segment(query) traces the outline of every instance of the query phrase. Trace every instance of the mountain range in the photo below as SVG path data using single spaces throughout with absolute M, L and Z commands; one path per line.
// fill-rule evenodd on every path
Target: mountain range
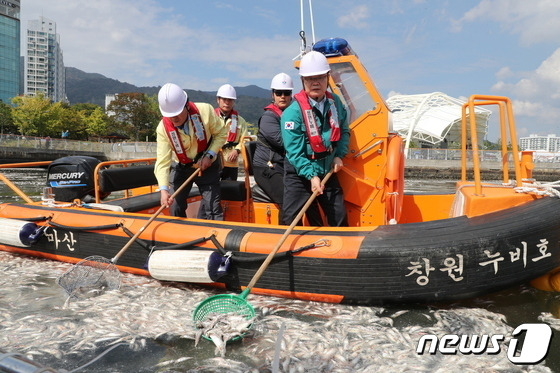
M 66 67 L 66 93 L 70 104 L 85 103 L 90 103 L 105 107 L 105 94 L 140 92 L 149 95 L 156 95 L 161 87 L 138 87 L 134 85 L 116 80 L 97 73 L 90 73 L 71 67 Z M 246 121 L 252 124 L 256 125 L 263 112 L 263 108 L 271 102 L 271 95 L 270 91 L 259 87 L 255 85 L 250 85 L 245 87 L 235 87 L 238 99 L 236 101 L 235 108 Z M 216 107 L 216 91 L 202 91 L 185 89 L 190 99 L 194 102 L 206 102 Z

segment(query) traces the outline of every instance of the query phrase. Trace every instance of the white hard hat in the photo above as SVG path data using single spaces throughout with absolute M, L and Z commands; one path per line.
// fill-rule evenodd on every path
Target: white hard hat
M 271 89 L 280 90 L 293 90 L 293 82 L 291 77 L 285 73 L 280 73 L 276 75 L 272 78 L 271 85 Z
M 299 75 L 304 77 L 311 76 L 315 76 L 325 74 L 330 71 L 330 67 L 326 58 L 322 53 L 315 51 L 311 51 L 304 55 L 301 60 L 300 65 L 299 71 Z
M 177 85 L 172 83 L 166 83 L 159 91 L 158 96 L 159 108 L 161 112 L 164 117 L 173 117 L 179 115 L 183 110 L 187 101 L 188 96 L 186 92 Z
M 236 100 L 237 99 L 236 92 L 234 88 L 234 87 L 229 84 L 224 84 L 218 89 L 217 93 L 217 97 L 232 99 Z

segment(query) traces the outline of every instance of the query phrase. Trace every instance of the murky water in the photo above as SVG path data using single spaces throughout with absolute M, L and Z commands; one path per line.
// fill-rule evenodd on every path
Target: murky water
M 123 274 L 121 289 L 79 299 L 67 300 L 66 294 L 56 283 L 56 279 L 72 265 L 0 252 L 0 350 L 24 354 L 38 363 L 59 370 L 73 370 L 95 360 L 78 372 L 311 372 L 560 372 L 560 337 L 553 338 L 549 356 L 538 365 L 521 366 L 511 363 L 506 355 L 513 328 L 524 323 L 548 323 L 557 335 L 560 330 L 560 295 L 540 291 L 524 285 L 486 296 L 459 302 L 385 307 L 354 307 L 249 295 L 248 300 L 258 309 L 259 318 L 251 333 L 242 340 L 228 345 L 225 357 L 217 356 L 212 342 L 201 340 L 195 347 L 195 335 L 191 317 L 198 302 L 219 292 L 185 284 L 159 282 L 150 278 Z M 440 353 L 419 355 L 416 351 L 420 338 L 426 334 L 506 335 L 498 354 L 445 355 Z M 40 187 L 36 181 L 41 171 L 32 172 L 13 179 L 26 193 L 35 194 Z M 453 182 L 420 180 L 408 182 L 406 190 L 427 191 L 431 188 L 453 188 Z M 17 199 L 0 184 L 0 199 L 4 201 Z

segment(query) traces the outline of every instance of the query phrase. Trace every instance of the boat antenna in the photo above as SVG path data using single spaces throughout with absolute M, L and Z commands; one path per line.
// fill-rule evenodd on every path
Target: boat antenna
M 305 31 L 304 22 L 304 15 L 303 4 L 303 0 L 300 0 L 300 18 L 301 30 L 300 35 L 301 37 L 301 33 L 305 34 L 304 29 Z M 303 48 L 303 45 L 302 46 Z
M 306 42 L 304 22 L 303 0 L 300 0 L 300 18 L 301 28 L 299 34 L 301 40 L 300 53 L 292 59 L 295 60 L 302 57 L 305 53 L 306 49 Z
M 312 0 L 309 0 L 310 18 L 312 34 L 312 45 L 314 45 L 316 40 L 315 39 L 314 22 L 312 4 Z
M 306 51 L 306 40 L 305 31 L 303 30 L 301 30 L 299 34 L 301 39 L 302 44 L 300 50 L 300 56 L 304 54 Z
M 307 51 L 307 45 L 305 29 L 304 20 L 304 0 L 300 0 L 300 13 L 301 31 L 298 33 L 301 39 L 301 43 L 300 52 L 297 56 L 292 59 L 295 60 L 302 57 Z M 312 45 L 315 44 L 315 38 L 314 25 L 312 7 L 312 0 L 309 0 L 310 14 L 312 34 Z

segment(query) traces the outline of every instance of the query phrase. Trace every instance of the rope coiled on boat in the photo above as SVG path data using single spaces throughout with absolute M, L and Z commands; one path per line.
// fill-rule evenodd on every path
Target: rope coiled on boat
M 560 187 L 560 180 L 555 182 L 547 183 L 541 183 L 537 181 L 527 182 L 523 182 L 523 185 L 520 187 L 514 187 L 514 190 L 519 193 L 533 193 L 542 196 L 547 196 L 560 198 L 560 192 L 554 187 Z

